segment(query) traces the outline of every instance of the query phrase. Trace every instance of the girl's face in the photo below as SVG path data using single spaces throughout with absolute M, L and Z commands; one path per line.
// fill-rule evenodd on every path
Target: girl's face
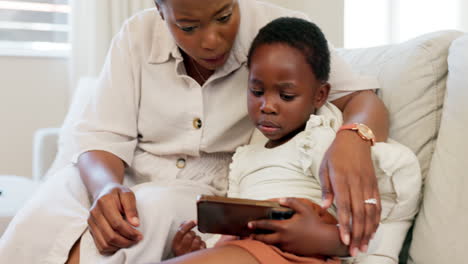
M 285 44 L 264 44 L 257 47 L 252 56 L 250 65 L 248 90 L 248 109 L 250 117 L 256 126 L 269 140 L 266 147 L 276 147 L 286 142 L 304 129 L 306 123 L 315 110 L 323 105 L 326 101 L 330 87 L 328 83 L 317 80 L 310 66 L 302 53 L 298 50 Z
M 228 58 L 238 31 L 240 20 L 239 6 L 237 0 L 164 0 L 161 5 L 156 4 L 161 15 L 166 22 L 173 37 L 180 48 L 200 65 L 209 70 L 214 70 L 224 65 Z

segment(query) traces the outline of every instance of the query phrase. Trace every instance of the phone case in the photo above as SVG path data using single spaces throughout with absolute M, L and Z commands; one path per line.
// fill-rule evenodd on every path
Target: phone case
M 252 200 L 203 195 L 198 197 L 197 202 L 198 226 L 199 231 L 203 233 L 212 233 L 239 236 L 243 237 L 248 236 L 253 233 L 269 233 L 269 230 L 252 230 L 247 227 L 248 222 L 255 220 L 266 219 L 271 219 L 282 220 L 290 218 L 295 212 L 291 209 L 286 207 L 282 207 L 279 203 L 271 201 Z

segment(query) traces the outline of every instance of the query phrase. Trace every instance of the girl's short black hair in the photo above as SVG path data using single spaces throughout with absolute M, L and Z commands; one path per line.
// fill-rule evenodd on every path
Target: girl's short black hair
M 253 54 L 258 47 L 265 44 L 274 44 L 278 43 L 285 44 L 297 49 L 302 52 L 307 62 L 310 66 L 317 79 L 323 81 L 328 81 L 330 73 L 330 52 L 328 47 L 328 43 L 323 33 L 319 27 L 313 23 L 299 18 L 283 17 L 285 18 L 279 18 L 272 21 L 261 29 L 255 38 L 250 48 L 248 55 L 248 67 L 250 67 Z

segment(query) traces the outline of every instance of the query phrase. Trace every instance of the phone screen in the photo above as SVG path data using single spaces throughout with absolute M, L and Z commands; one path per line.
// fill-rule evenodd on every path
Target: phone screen
M 263 219 L 269 219 L 284 220 L 293 216 L 294 212 L 292 209 L 279 206 L 279 204 L 274 202 L 238 199 L 223 198 L 220 200 L 217 198 L 206 198 L 204 199 L 199 199 L 197 203 L 198 225 L 198 229 L 203 233 L 211 233 L 231 235 L 244 237 L 254 233 L 270 233 L 270 230 L 253 230 L 248 228 L 247 224 L 251 221 Z

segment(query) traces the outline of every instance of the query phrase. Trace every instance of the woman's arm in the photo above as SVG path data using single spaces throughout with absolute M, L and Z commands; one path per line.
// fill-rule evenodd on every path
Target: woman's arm
M 85 185 L 93 200 L 88 221 L 89 227 L 97 248 L 101 254 L 112 254 L 121 248 L 127 248 L 137 243 L 142 239 L 142 234 L 134 228 L 139 225 L 138 215 L 136 207 L 136 202 L 134 193 L 127 187 L 122 185 L 124 176 L 125 165 L 121 159 L 113 154 L 103 151 L 90 151 L 82 154 L 79 158 L 78 163 L 80 175 Z
M 387 141 L 389 129 L 389 118 L 387 109 L 383 103 L 373 91 L 365 90 L 367 91 L 359 91 L 338 99 L 332 102 L 335 106 L 337 106 L 343 113 L 344 124 L 359 123 L 365 124 L 370 127 L 376 136 L 376 141 L 381 142 Z
M 327 152 L 321 165 L 320 174 L 324 204 L 325 209 L 329 207 L 335 199 L 338 212 L 341 239 L 346 245 L 350 245 L 350 252 L 353 256 L 357 254 L 357 250 L 366 251 L 371 237 L 375 232 L 379 224 L 381 207 L 377 184 L 370 151 L 371 143 L 364 140 L 354 131 L 346 130 L 338 133 L 334 141 Z M 389 123 L 387 110 L 383 103 L 374 92 L 370 91 L 356 92 L 332 102 L 343 112 L 344 124 L 362 123 L 371 128 L 376 136 L 376 141 L 384 141 L 388 138 Z M 377 205 L 365 204 L 364 199 L 377 198 Z M 352 233 L 350 225 L 352 221 Z
M 123 182 L 125 165 L 122 160 L 113 154 L 103 151 L 91 151 L 84 153 L 79 157 L 78 164 L 80 175 L 89 193 L 92 197 L 94 201 L 106 187 L 110 185 L 121 185 Z

